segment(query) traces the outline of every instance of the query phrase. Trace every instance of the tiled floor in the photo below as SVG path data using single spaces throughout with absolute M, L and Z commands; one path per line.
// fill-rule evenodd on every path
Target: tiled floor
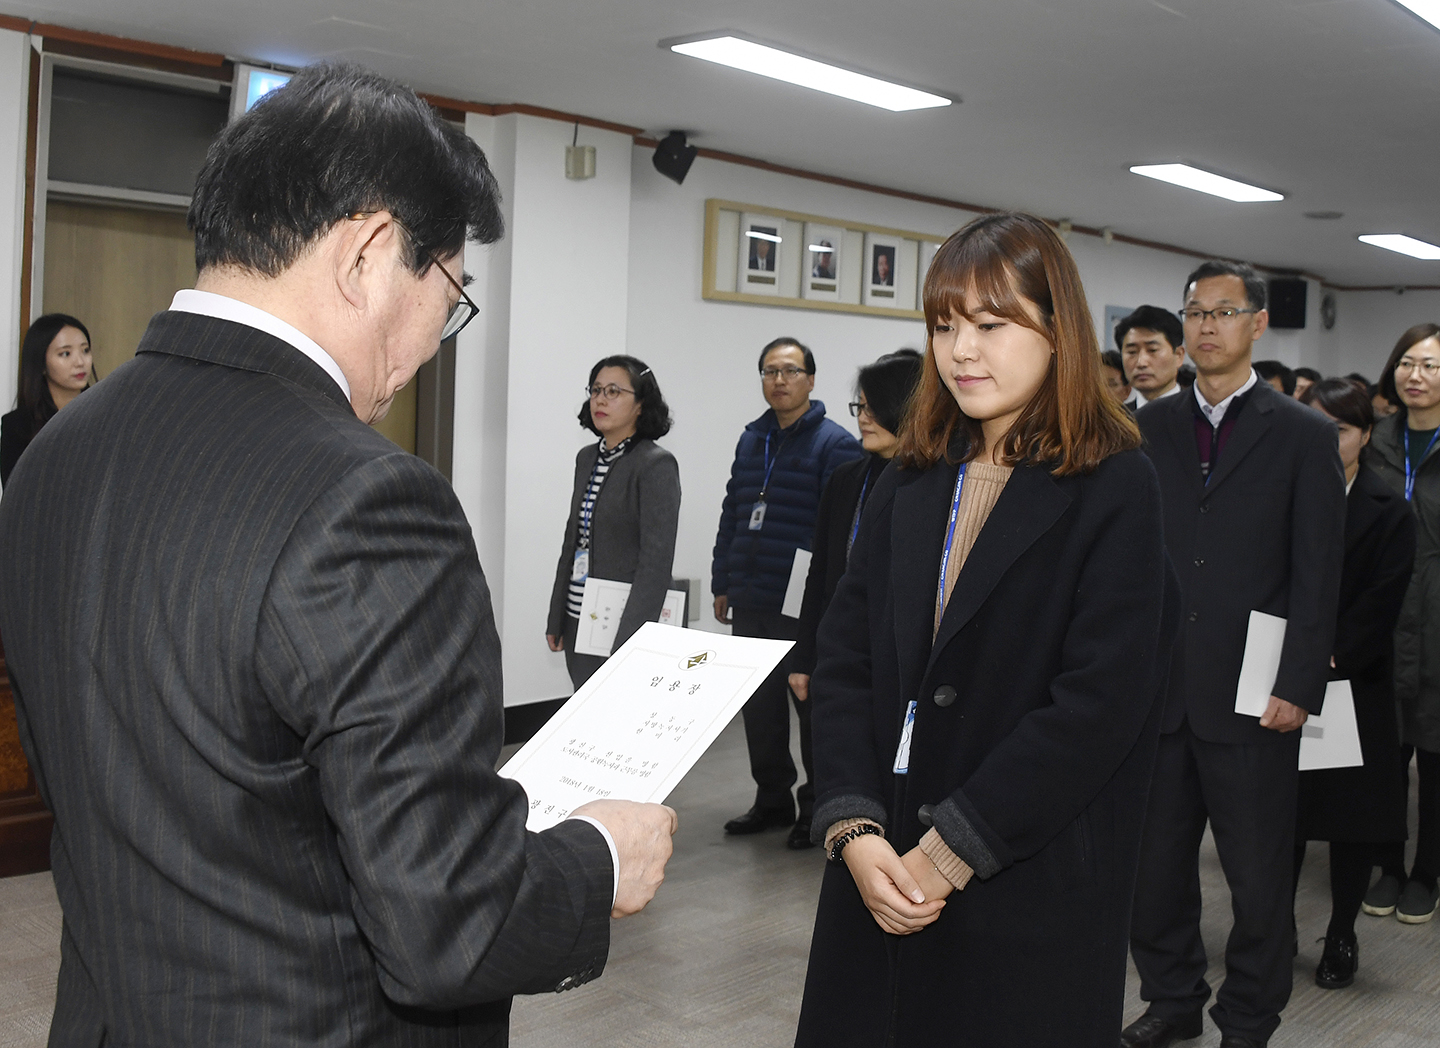
M 521 998 L 514 1004 L 512 1044 L 517 1048 L 711 1048 L 779 1048 L 792 1044 L 822 858 L 817 852 L 787 852 L 778 831 L 755 838 L 725 839 L 719 826 L 749 805 L 750 796 L 743 738 L 737 720 L 671 797 L 682 822 L 666 884 L 647 912 L 615 924 L 610 961 L 604 978 L 563 995 Z M 1323 846 L 1312 846 L 1297 905 L 1302 955 L 1296 961 L 1295 992 L 1273 1048 L 1440 1048 L 1440 921 L 1414 928 L 1389 919 L 1360 917 L 1361 968 L 1354 988 L 1322 992 L 1311 978 L 1328 915 L 1328 881 Z M 0 1048 L 37 1048 L 44 1045 L 58 957 L 59 913 L 48 874 L 0 881 Z M 1219 959 L 1228 924 L 1228 900 L 1216 857 L 1208 839 L 1201 863 L 1207 903 L 1203 930 L 1212 959 Z M 1128 988 L 1127 1017 L 1142 1011 L 1132 970 Z M 1185 1048 L 1213 1048 L 1220 1038 L 1213 1028 Z M 1212 984 L 1222 972 L 1212 964 Z

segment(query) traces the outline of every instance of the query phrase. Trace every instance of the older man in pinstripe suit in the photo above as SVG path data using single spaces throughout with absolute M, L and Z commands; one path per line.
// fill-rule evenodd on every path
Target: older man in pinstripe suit
M 51 851 L 65 925 L 51 1045 L 503 1045 L 511 994 L 565 989 L 598 975 L 608 954 L 609 918 L 640 910 L 660 884 L 675 816 L 661 805 L 598 804 L 543 835 L 526 832 L 524 791 L 493 773 L 501 739 L 500 652 L 485 581 L 463 512 L 442 477 L 368 429 L 442 338 L 473 315 L 457 271 L 465 236 L 494 241 L 501 231 L 495 183 L 480 151 L 403 88 L 349 67 L 311 68 L 220 134 L 201 173 L 191 213 L 200 279 L 152 322 L 136 355 L 27 449 L 0 504 L 0 619 L 26 750 L 57 823 Z

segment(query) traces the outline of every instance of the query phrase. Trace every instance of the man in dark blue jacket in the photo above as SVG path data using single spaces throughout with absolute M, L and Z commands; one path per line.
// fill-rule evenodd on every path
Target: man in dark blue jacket
M 815 363 L 811 351 L 793 338 L 778 338 L 764 348 L 759 361 L 763 393 L 771 408 L 746 427 L 739 440 L 722 511 L 712 563 L 712 589 L 716 619 L 732 624 L 735 635 L 795 640 L 798 620 L 780 614 L 797 549 L 810 548 L 821 491 L 835 467 L 863 454 L 859 442 L 840 426 L 825 418 L 825 404 L 809 399 L 814 386 Z M 793 848 L 810 847 L 810 816 L 814 796 L 808 704 L 797 702 L 806 782 L 798 791 L 799 817 L 790 791 L 798 776 L 789 749 L 789 714 L 784 670 L 776 668 L 746 704 L 743 713 L 751 766 L 758 790 L 753 808 L 725 824 L 727 834 L 745 834 L 794 825 L 786 843 Z

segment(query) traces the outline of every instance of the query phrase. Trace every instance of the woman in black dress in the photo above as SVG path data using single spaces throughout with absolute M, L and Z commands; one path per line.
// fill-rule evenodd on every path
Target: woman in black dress
M 5 485 L 21 454 L 48 420 L 92 383 L 94 376 L 88 329 L 74 317 L 57 313 L 42 316 L 32 323 L 22 343 L 19 392 L 16 409 L 0 417 L 0 485 Z
M 829 853 L 817 914 L 796 1045 L 924 1048 L 964 1044 L 1037 1048 L 1115 1048 L 1121 1025 L 1130 911 L 1146 797 L 1158 736 L 1161 689 L 1178 620 L 1178 586 L 1165 558 L 1159 485 L 1130 416 L 1105 388 L 1092 319 L 1073 259 L 1053 229 L 1031 215 L 999 214 L 975 220 L 940 247 L 923 286 L 929 350 L 899 452 L 869 498 L 847 570 L 821 623 L 811 691 L 817 785 L 814 832 Z
M 1414 520 L 1403 498 L 1359 460 L 1362 448 L 1369 442 L 1375 419 L 1369 397 L 1347 379 L 1331 378 L 1310 386 L 1300 400 L 1335 420 L 1347 485 L 1345 545 L 1331 679 L 1350 681 L 1364 765 L 1300 773 L 1295 873 L 1297 885 L 1307 840 L 1329 841 L 1332 912 L 1315 978 L 1319 987 L 1334 989 L 1351 985 L 1359 961 L 1354 925 L 1366 891 L 1376 845 L 1406 840 L 1405 800 L 1393 687 L 1393 633 L 1412 571 L 1416 541 Z

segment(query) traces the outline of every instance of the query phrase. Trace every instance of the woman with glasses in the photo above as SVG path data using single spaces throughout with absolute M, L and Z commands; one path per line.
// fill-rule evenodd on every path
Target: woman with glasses
M 672 428 L 670 413 L 651 368 L 630 355 L 605 357 L 592 367 L 587 387 L 588 398 L 578 413 L 579 424 L 601 438 L 577 453 L 571 508 L 552 592 L 546 634 L 550 651 L 563 651 L 572 683 L 578 689 L 605 662 L 603 657 L 574 652 L 586 578 L 630 583 L 632 587 L 615 635 L 612 651 L 625 642 L 645 621 L 658 621 L 669 588 L 681 495 L 678 466 L 672 454 L 654 443 Z
M 0 485 L 6 484 L 21 454 L 48 420 L 91 385 L 95 378 L 88 330 L 77 318 L 63 314 L 55 313 L 41 316 L 31 324 L 22 343 L 19 391 L 16 409 L 0 417 Z
M 1401 758 L 1408 786 L 1408 768 L 1413 754 L 1419 779 L 1419 817 L 1414 864 L 1406 877 L 1403 844 L 1388 846 L 1378 858 L 1383 874 L 1364 899 L 1365 912 L 1379 917 L 1393 913 L 1402 922 L 1413 925 L 1430 921 L 1437 910 L 1437 877 L 1440 873 L 1440 325 L 1431 323 L 1412 326 L 1399 339 L 1381 376 L 1380 391 L 1399 411 L 1376 422 L 1365 463 L 1408 501 L 1415 518 L 1417 533 L 1414 568 L 1394 637 L 1395 691 L 1401 714 Z
M 816 518 L 810 566 L 800 615 L 796 642 L 787 659 L 790 689 L 801 702 L 808 701 L 810 676 L 816 663 L 815 649 L 817 628 L 847 566 L 869 493 L 897 450 L 901 423 L 921 370 L 921 355 L 913 349 L 904 349 L 884 355 L 859 370 L 855 387 L 856 400 L 849 405 L 851 416 L 856 418 L 866 456 L 835 467 L 823 490 Z M 809 838 L 791 843 L 793 847 L 809 847 Z

